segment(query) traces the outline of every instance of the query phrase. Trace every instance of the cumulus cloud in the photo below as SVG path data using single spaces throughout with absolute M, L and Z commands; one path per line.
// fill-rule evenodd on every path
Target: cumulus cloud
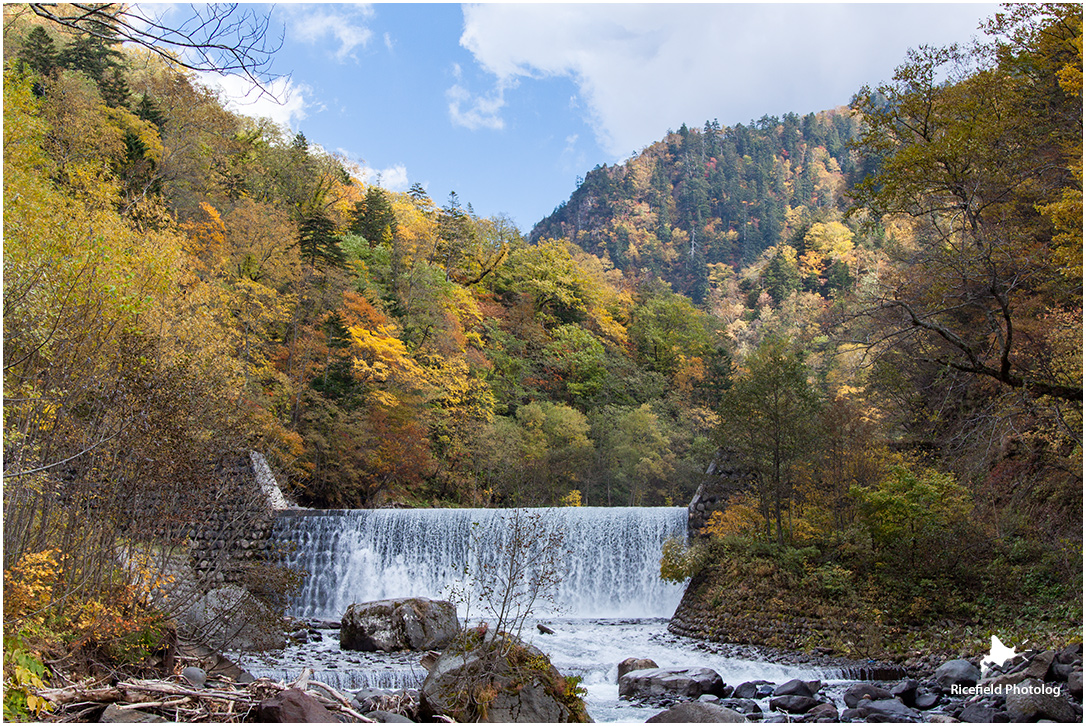
M 335 47 L 331 54 L 340 64 L 349 59 L 358 60 L 354 52 L 357 47 L 365 48 L 374 35 L 366 23 L 374 17 L 373 7 L 367 4 L 319 5 L 302 3 L 282 5 L 288 14 L 287 32 L 297 39 L 310 44 L 334 43 Z
M 446 91 L 446 96 L 450 118 L 454 125 L 462 126 L 472 130 L 483 128 L 498 130 L 505 128 L 501 112 L 505 104 L 505 91 L 515 84 L 515 79 L 509 78 L 501 79 L 489 93 L 480 95 L 473 93 L 463 85 L 462 72 L 458 65 L 454 65 L 454 75 L 457 82 Z
M 215 74 L 202 74 L 201 81 L 206 85 L 218 91 L 228 109 L 237 113 L 256 118 L 269 118 L 280 126 L 296 130 L 298 123 L 307 117 L 307 111 L 313 104 L 307 101 L 307 96 L 312 96 L 312 89 L 305 84 L 295 83 L 288 77 L 279 77 L 268 83 L 263 91 L 242 76 L 222 76 Z
M 410 183 L 406 167 L 402 163 L 379 170 L 364 166 L 361 171 L 361 178 L 367 184 L 379 186 L 384 189 L 395 192 L 404 192 L 409 189 Z
M 491 128 L 501 128 L 506 91 L 520 78 L 568 77 L 575 82 L 600 146 L 618 159 L 661 137 L 666 129 L 718 118 L 724 124 L 747 122 L 766 113 L 809 112 L 844 104 L 861 85 L 887 79 L 908 48 L 922 43 L 941 44 L 972 30 L 995 6 L 932 4 L 928 5 L 638 4 L 493 4 L 466 6 L 461 45 L 472 53 L 477 63 L 494 77 L 494 89 L 489 95 L 471 95 L 459 85 L 456 97 L 462 108 L 479 109 L 479 101 L 492 101 L 486 112 L 478 111 Z

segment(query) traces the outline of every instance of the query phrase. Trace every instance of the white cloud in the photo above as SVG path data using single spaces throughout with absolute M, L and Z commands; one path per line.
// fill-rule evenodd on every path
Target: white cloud
M 302 3 L 282 5 L 288 12 L 287 32 L 306 43 L 313 44 L 323 44 L 333 40 L 337 45 L 332 55 L 341 64 L 348 59 L 358 60 L 353 50 L 359 47 L 365 48 L 374 34 L 366 24 L 374 15 L 373 7 L 367 4 L 315 5 Z M 387 36 L 384 42 L 389 43 Z
M 296 84 L 288 77 L 279 77 L 267 84 L 265 93 L 245 78 L 238 76 L 222 76 L 215 74 L 201 74 L 201 81 L 206 85 L 218 91 L 228 109 L 237 113 L 256 118 L 269 118 L 278 125 L 296 130 L 299 122 L 307 117 L 306 109 L 311 108 L 312 104 L 305 99 L 313 90 L 304 84 Z
M 375 184 L 389 191 L 404 192 L 408 190 L 410 186 L 409 178 L 406 168 L 403 164 L 397 164 L 381 170 L 377 170 L 363 165 L 361 172 L 361 178 L 367 184 Z
M 504 129 L 504 121 L 500 113 L 505 104 L 504 95 L 504 88 L 500 83 L 489 95 L 483 96 L 474 95 L 462 85 L 456 84 L 446 91 L 446 95 L 450 117 L 454 124 L 473 130 L 484 128 L 499 130 Z
M 449 113 L 453 124 L 465 127 L 471 130 L 486 128 L 494 130 L 504 129 L 504 122 L 500 112 L 505 105 L 505 90 L 515 85 L 515 79 L 501 79 L 488 95 L 475 95 L 463 85 L 463 73 L 459 64 L 453 64 L 453 73 L 456 83 L 446 91 Z
M 458 84 L 448 93 L 465 119 L 499 129 L 506 104 L 504 93 L 519 78 L 568 77 L 575 82 L 600 146 L 619 159 L 662 136 L 667 129 L 717 118 L 724 124 L 744 123 L 764 114 L 804 113 L 844 104 L 861 85 L 888 79 L 894 67 L 903 61 L 906 48 L 924 43 L 939 44 L 966 37 L 995 6 L 984 5 L 776 4 L 507 4 L 466 5 L 464 30 L 460 42 L 496 80 L 492 93 L 475 96 Z

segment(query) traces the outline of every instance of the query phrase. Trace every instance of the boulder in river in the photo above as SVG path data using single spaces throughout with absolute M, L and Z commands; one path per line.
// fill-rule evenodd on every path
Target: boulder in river
M 1053 682 L 1047 684 L 1037 679 L 1028 679 L 1007 690 L 1005 702 L 1007 713 L 1012 722 L 1029 722 L 1045 719 L 1061 723 L 1065 723 L 1081 721 L 1081 716 L 1077 714 L 1069 702 L 1059 696 L 1060 690 Z
M 1072 697 L 1080 701 L 1080 703 L 1083 699 L 1083 671 L 1080 669 L 1073 671 L 1068 678 L 1068 691 Z
M 637 670 L 653 669 L 658 668 L 658 664 L 654 660 L 650 659 L 635 658 L 631 657 L 624 660 L 617 665 L 617 678 L 621 679 L 622 676 L 629 672 Z
M 714 704 L 699 702 L 685 702 L 657 714 L 647 719 L 646 723 L 740 723 L 748 721 L 742 714 L 728 708 Z
M 952 692 L 953 686 L 970 687 L 975 686 L 980 679 L 981 675 L 980 669 L 968 660 L 962 659 L 955 659 L 944 663 L 936 669 L 934 677 L 940 688 L 945 693 Z
M 561 723 L 590 721 L 574 681 L 568 680 L 557 671 L 543 652 L 503 634 L 465 648 L 461 643 L 455 644 L 444 652 L 432 666 L 420 691 L 420 710 L 423 717 L 449 716 L 458 722 L 519 723 Z
M 424 598 L 401 598 L 349 605 L 342 618 L 340 632 L 340 646 L 346 650 L 375 651 L 422 650 L 441 649 L 450 643 L 459 631 L 459 625 L 454 604 L 447 601 L 434 601 Z
M 837 707 L 832 703 L 826 702 L 818 705 L 807 711 L 805 720 L 814 720 L 826 718 L 832 721 L 838 721 L 839 717 L 839 713 Z
M 717 672 L 708 668 L 690 667 L 688 668 L 660 668 L 630 671 L 619 678 L 619 695 L 623 698 L 647 700 L 657 700 L 663 698 L 683 698 L 696 699 L 704 694 L 724 696 L 725 688 L 722 678 Z
M 776 688 L 772 681 L 758 680 L 748 681 L 736 686 L 732 694 L 733 698 L 752 699 L 759 698 L 772 693 Z M 767 693 L 763 694 L 767 689 Z
M 847 688 L 842 696 L 846 707 L 850 709 L 856 708 L 859 703 L 863 700 L 879 700 L 890 699 L 894 697 L 890 691 L 875 685 L 867 683 L 855 683 Z
M 820 689 L 821 685 L 819 682 L 815 681 L 808 682 L 797 679 L 793 679 L 775 687 L 772 695 L 776 697 L 783 696 L 802 696 L 810 698 Z
M 843 713 L 841 717 L 852 716 L 869 721 L 876 721 L 898 723 L 920 722 L 921 718 L 918 712 L 906 706 L 896 698 L 872 700 L 862 699 L 853 710 L 854 714 Z
M 1073 664 L 1077 661 L 1080 666 L 1083 659 L 1083 643 L 1079 642 L 1068 646 L 1062 649 L 1057 655 L 1057 662 L 1064 664 Z
M 769 705 L 772 710 L 778 710 L 793 714 L 804 714 L 821 703 L 816 699 L 808 696 L 798 695 L 782 695 L 770 699 Z

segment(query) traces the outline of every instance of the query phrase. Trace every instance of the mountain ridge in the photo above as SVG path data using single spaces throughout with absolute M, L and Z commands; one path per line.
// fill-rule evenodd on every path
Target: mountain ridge
M 866 171 L 866 163 L 848 146 L 859 132 L 859 121 L 845 106 L 804 116 L 792 113 L 728 127 L 707 121 L 701 130 L 682 126 L 619 165 L 597 165 L 562 204 L 533 227 L 528 239 L 566 238 L 627 274 L 646 273 L 664 280 L 700 304 L 706 297 L 710 265 L 724 263 L 737 270 L 754 262 L 762 252 L 803 230 L 789 230 L 788 213 L 803 207 L 811 221 L 840 218 L 847 206 L 846 191 Z

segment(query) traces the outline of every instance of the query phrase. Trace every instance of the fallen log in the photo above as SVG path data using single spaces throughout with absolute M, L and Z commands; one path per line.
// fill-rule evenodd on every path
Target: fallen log
M 94 688 L 85 688 L 78 683 L 58 689 L 43 689 L 35 693 L 55 705 L 63 705 L 75 702 L 90 702 L 106 704 L 115 702 L 124 699 L 124 692 L 116 687 Z

